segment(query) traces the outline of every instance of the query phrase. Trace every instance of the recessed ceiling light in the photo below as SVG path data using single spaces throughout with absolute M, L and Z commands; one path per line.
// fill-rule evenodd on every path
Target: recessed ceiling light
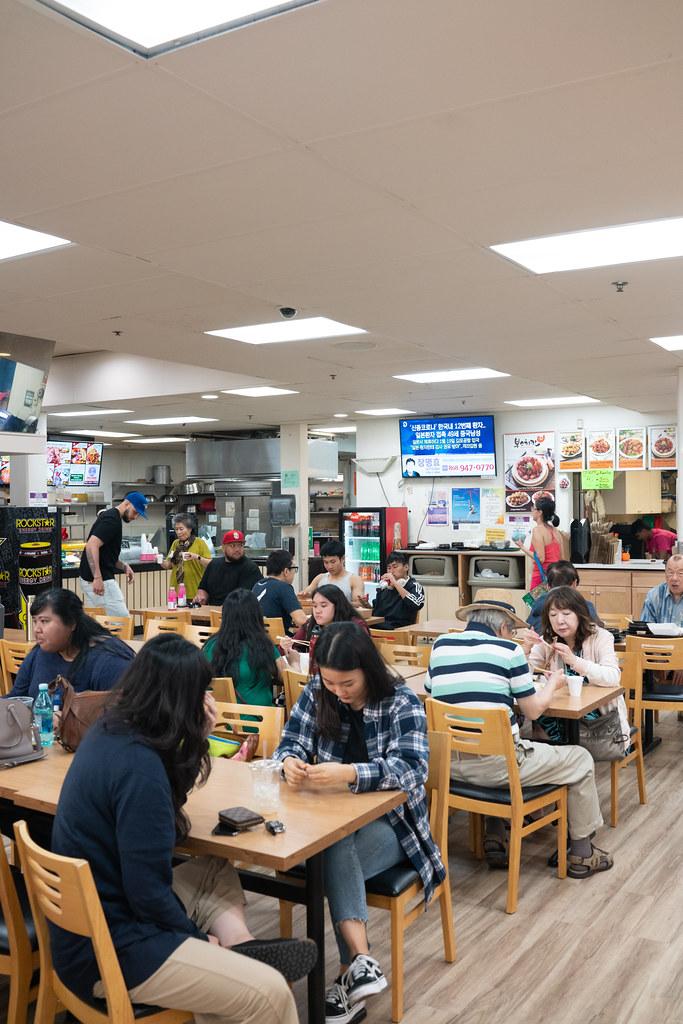
M 323 317 L 311 317 L 243 327 L 228 328 L 204 332 L 211 335 L 255 345 L 300 341 L 366 333 L 364 329 L 351 326 Z
M 683 255 L 683 218 L 673 218 L 578 231 L 491 246 L 492 250 L 538 274 L 590 268 L 679 257 Z
M 106 416 L 110 415 L 131 413 L 135 411 L 127 409 L 99 409 L 97 410 L 77 410 L 57 412 L 48 412 L 49 417 L 63 417 L 65 418 L 72 417 Z
M 309 428 L 309 433 L 316 434 L 355 433 L 357 429 L 355 425 L 347 425 L 341 426 L 334 425 L 327 427 L 313 427 Z
M 222 393 L 229 394 L 255 398 L 285 395 L 299 394 L 298 391 L 265 386 L 259 387 L 250 387 L 238 389 L 227 390 Z
M 65 239 L 2 221 L 0 221 L 0 260 L 10 259 L 19 256 L 48 250 L 55 247 L 71 245 L 70 241 Z
M 414 415 L 414 411 L 395 408 L 382 408 L 378 409 L 372 409 L 356 410 L 355 412 L 358 414 L 382 417 L 393 416 Z
M 678 351 L 683 349 L 683 335 L 673 335 L 675 336 L 656 337 L 650 338 L 650 341 L 668 351 Z
M 344 413 L 336 413 L 338 414 L 334 414 L 334 418 L 338 418 L 342 419 L 344 418 L 348 418 L 348 414 Z
M 71 435 L 82 435 L 92 437 L 127 438 L 134 438 L 140 435 L 133 433 L 128 433 L 82 428 L 84 429 L 70 429 L 66 431 L 61 431 L 61 433 Z
M 599 400 L 586 396 L 577 395 L 573 396 L 567 396 L 547 398 L 539 398 L 519 400 L 507 400 L 503 403 L 521 407 L 562 406 L 593 404 L 599 404 Z
M 219 394 L 203 394 L 202 393 L 201 398 L 205 400 L 215 400 L 219 398 Z
M 139 438 L 136 440 L 132 440 L 128 443 L 135 444 L 160 444 L 180 442 L 186 442 L 190 439 L 186 437 L 167 436 L 165 437 L 153 437 Z
M 413 374 L 394 375 L 394 379 L 398 379 L 421 383 L 429 383 L 463 381 L 501 377 L 508 377 L 510 374 L 483 367 L 467 369 L 421 372 Z
M 199 423 L 218 422 L 217 418 L 208 418 L 189 415 L 187 416 L 180 416 L 161 418 L 147 419 L 143 419 L 125 422 L 138 425 L 155 426 L 177 424 L 186 424 Z
M 39 0 L 43 5 L 148 58 L 168 51 L 277 14 L 313 3 L 318 0 L 214 0 L 203 0 L 198 4 L 188 4 L 186 0 L 158 0 L 154 2 L 133 0 Z

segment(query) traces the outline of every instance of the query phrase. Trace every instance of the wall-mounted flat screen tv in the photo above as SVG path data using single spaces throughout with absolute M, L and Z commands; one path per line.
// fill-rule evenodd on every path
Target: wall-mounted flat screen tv
M 47 380 L 47 373 L 41 369 L 3 357 L 0 361 L 0 431 L 27 433 L 35 433 L 41 408 Z
M 440 416 L 399 420 L 402 476 L 406 478 L 417 477 L 448 477 L 471 476 L 492 477 L 496 475 L 494 416 L 477 414 L 469 416 Z
M 103 443 L 89 441 L 79 442 L 73 441 L 47 440 L 47 485 L 57 487 L 98 487 L 100 483 Z

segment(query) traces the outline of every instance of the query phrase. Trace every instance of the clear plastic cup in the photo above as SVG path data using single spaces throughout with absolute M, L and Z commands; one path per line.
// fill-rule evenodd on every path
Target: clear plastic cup
M 253 809 L 265 815 L 278 811 L 280 802 L 281 767 L 281 762 L 267 759 L 262 759 L 250 762 L 250 768 L 252 772 L 253 786 L 253 796 L 255 805 Z

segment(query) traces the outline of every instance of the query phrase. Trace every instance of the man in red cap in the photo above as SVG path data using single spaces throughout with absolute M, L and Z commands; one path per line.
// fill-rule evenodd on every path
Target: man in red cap
M 250 591 L 256 582 L 262 578 L 258 565 L 244 556 L 244 534 L 237 530 L 230 530 L 224 534 L 222 544 L 224 556 L 212 560 L 205 570 L 194 600 L 200 604 L 222 605 L 227 595 L 236 589 L 243 588 Z

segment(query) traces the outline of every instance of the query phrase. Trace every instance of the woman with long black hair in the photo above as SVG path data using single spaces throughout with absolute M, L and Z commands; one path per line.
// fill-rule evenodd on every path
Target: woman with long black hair
M 296 1009 L 284 979 L 272 966 L 279 968 L 290 981 L 305 975 L 314 964 L 317 950 L 310 940 L 254 941 L 244 920 L 243 895 L 236 872 L 226 860 L 201 856 L 172 868 L 173 848 L 188 835 L 190 823 L 184 809 L 189 790 L 205 781 L 210 771 L 207 737 L 215 722 L 215 705 L 208 691 L 212 674 L 200 650 L 176 634 L 155 637 L 145 645 L 115 691 L 104 717 L 90 729 L 77 751 L 62 788 L 53 831 L 53 852 L 89 861 L 127 987 L 134 1002 L 192 1011 L 197 1024 L 233 1024 L 268 1020 L 281 1024 L 297 1024 Z M 100 994 L 98 967 L 88 940 L 52 926 L 52 950 L 55 967 L 63 981 L 86 1001 Z
M 317 588 L 312 599 L 312 614 L 304 625 L 298 628 L 291 638 L 287 637 L 280 644 L 290 666 L 297 670 L 301 670 L 300 653 L 295 646 L 298 641 L 303 641 L 309 655 L 309 672 L 314 675 L 317 669 L 315 651 L 318 640 L 324 628 L 333 622 L 353 622 L 367 633 L 367 627 L 357 611 L 340 588 L 333 584 L 323 584 Z
M 22 696 L 37 697 L 40 683 L 50 683 L 58 674 L 67 677 L 76 691 L 111 689 L 131 663 L 135 655 L 130 647 L 118 638 L 113 636 L 84 610 L 83 604 L 76 594 L 66 589 L 55 588 L 38 595 L 31 605 L 30 611 L 36 645 L 25 658 L 18 672 L 9 696 Z
M 273 686 L 279 679 L 278 669 L 283 665 L 284 660 L 268 636 L 258 600 L 252 592 L 241 588 L 230 593 L 225 599 L 222 610 L 221 626 L 218 632 L 209 638 L 202 649 L 210 663 L 213 676 L 218 677 L 228 676 L 232 678 L 239 702 L 264 706 L 273 705 Z
M 428 742 L 425 712 L 419 699 L 385 664 L 367 632 L 349 621 L 328 624 L 318 639 L 316 654 L 320 674 L 308 684 L 293 709 L 274 757 L 282 761 L 285 778 L 290 787 L 319 790 L 347 785 L 352 792 L 400 788 L 408 795 L 405 803 L 325 850 L 325 889 L 338 943 L 340 962 L 339 975 L 326 994 L 326 1019 L 329 1024 L 349 1024 L 363 1016 L 363 1000 L 388 986 L 378 961 L 369 955 L 365 880 L 401 862 L 409 862 L 422 878 L 426 902 L 430 900 L 435 886 L 445 877 L 445 869 L 430 830 L 425 789 L 428 772 Z

